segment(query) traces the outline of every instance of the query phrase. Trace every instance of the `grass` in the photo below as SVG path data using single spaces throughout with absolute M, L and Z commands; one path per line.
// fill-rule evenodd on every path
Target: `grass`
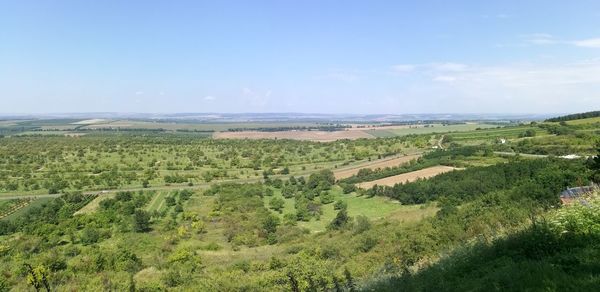
M 159 212 L 167 209 L 167 207 L 165 201 L 166 197 L 168 196 L 169 192 L 157 192 L 150 201 L 145 209 L 149 212 L 157 211 Z
M 226 131 L 230 129 L 241 128 L 253 129 L 254 128 L 268 128 L 304 126 L 307 127 L 314 126 L 320 126 L 320 124 L 311 122 L 272 122 L 232 123 L 223 122 L 221 123 L 214 123 L 200 122 L 196 123 L 188 122 L 159 122 L 135 120 L 116 120 L 112 121 L 103 121 L 96 123 L 87 125 L 83 127 L 88 129 L 101 128 L 118 128 L 141 129 L 154 129 L 177 130 L 215 131 Z
M 452 125 L 432 124 L 432 126 L 428 127 L 402 128 L 398 129 L 376 130 L 367 130 L 366 132 L 376 137 L 382 138 L 387 137 L 401 136 L 413 134 L 445 133 L 447 132 L 464 131 L 473 131 L 479 128 L 492 128 L 497 127 L 496 125 L 486 124 L 462 124 Z
M 452 140 L 459 142 L 463 142 L 469 140 L 476 141 L 480 141 L 484 140 L 489 142 L 494 139 L 503 138 L 507 139 L 512 138 L 517 138 L 523 133 L 527 130 L 533 130 L 538 134 L 535 136 L 541 136 L 549 134 L 546 131 L 534 126 L 519 126 L 515 127 L 506 127 L 500 128 L 486 129 L 468 132 L 460 133 L 452 133 L 448 135 L 454 139 Z
M 26 206 L 20 209 L 8 216 L 1 219 L 0 220 L 13 220 L 28 212 L 30 209 L 41 205 L 48 202 L 55 198 L 38 198 Z
M 363 196 L 357 196 L 356 193 L 348 194 L 342 194 L 340 187 L 334 187 L 332 191 L 334 195 L 335 201 L 340 200 L 346 202 L 348 209 L 348 216 L 355 217 L 360 215 L 368 217 L 371 220 L 377 220 L 387 218 L 394 218 L 399 219 L 404 222 L 414 222 L 428 216 L 434 215 L 437 210 L 436 206 L 430 205 L 424 206 L 416 205 L 405 206 L 396 201 L 387 198 L 379 197 L 374 197 L 370 198 Z M 335 217 L 338 211 L 334 209 L 334 203 L 322 205 L 322 214 L 319 220 L 313 219 L 307 222 L 298 222 L 298 226 L 306 228 L 313 232 L 318 232 L 325 231 L 328 225 Z M 270 197 L 264 197 L 265 206 L 269 207 L 269 202 L 272 198 L 277 197 L 283 198 L 285 202 L 284 208 L 281 213 L 273 212 L 282 218 L 284 214 L 291 213 L 295 213 L 294 202 L 293 198 L 287 199 L 282 197 L 280 193 L 276 190 L 274 196 Z
M 591 118 L 581 119 L 569 121 L 565 122 L 569 125 L 578 125 L 591 124 L 595 124 L 600 123 L 600 117 L 595 117 Z

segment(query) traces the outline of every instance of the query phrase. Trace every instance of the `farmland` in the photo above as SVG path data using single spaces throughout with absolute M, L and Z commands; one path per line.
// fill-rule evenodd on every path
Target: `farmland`
M 365 189 L 369 189 L 375 185 L 390 186 L 397 184 L 411 182 L 420 179 L 425 179 L 447 172 L 456 170 L 456 168 L 447 166 L 435 166 L 411 172 L 376 180 L 375 181 L 365 182 L 358 184 L 358 187 Z
M 421 125 L 417 125 L 409 127 L 398 128 L 394 129 L 373 130 L 369 130 L 366 132 L 376 137 L 390 137 L 407 135 L 416 134 L 430 134 L 437 133 L 460 132 L 466 132 L 473 131 L 477 129 L 496 128 L 497 125 L 486 124 L 472 123 L 468 123 L 464 124 L 452 125 L 435 124 Z
M 594 176 L 585 160 L 554 159 L 556 153 L 587 155 L 595 151 L 595 120 L 571 123 L 545 123 L 460 130 L 464 124 L 415 128 L 405 125 L 373 127 L 358 124 L 339 132 L 358 133 L 389 131 L 393 137 L 320 141 L 285 139 L 215 139 L 192 132 L 176 131 L 182 124 L 189 125 L 188 131 L 207 129 L 180 122 L 167 130 L 167 122 L 157 122 L 165 131 L 151 132 L 153 122 L 103 119 L 70 119 L 55 121 L 6 122 L 1 125 L 11 134 L 0 139 L 0 210 L 23 203 L 23 207 L 0 221 L 0 280 L 17 291 L 30 289 L 16 257 L 50 275 L 50 285 L 60 290 L 102 290 L 151 289 L 250 290 L 282 291 L 290 286 L 289 274 L 306 290 L 314 280 L 331 289 L 348 274 L 361 289 L 383 286 L 405 270 L 421 271 L 421 263 L 435 266 L 440 256 L 478 238 L 496 238 L 528 228 L 532 214 L 546 214 L 548 206 L 556 206 L 557 194 L 563 187 L 589 183 Z M 253 125 L 240 123 L 237 130 L 219 129 L 225 134 L 246 134 Z M 124 131 L 81 129 L 105 123 Z M 34 128 L 14 133 L 15 126 L 44 127 L 44 131 Z M 80 131 L 86 135 L 71 137 L 62 134 Z M 283 132 L 253 131 L 263 136 Z M 400 132 L 418 129 L 421 133 Z
M 227 132 L 218 132 L 213 135 L 214 138 L 219 139 L 288 139 L 314 141 L 328 142 L 345 139 L 375 138 L 364 131 L 351 130 L 337 131 L 297 131 L 292 131 L 263 132 L 255 131 Z
M 337 169 L 334 172 L 335 178 L 339 180 L 350 177 L 358 173 L 360 169 L 373 169 L 391 167 L 401 165 L 418 158 L 422 155 L 418 154 L 412 154 L 414 155 L 409 155 L 384 159 L 350 167 Z

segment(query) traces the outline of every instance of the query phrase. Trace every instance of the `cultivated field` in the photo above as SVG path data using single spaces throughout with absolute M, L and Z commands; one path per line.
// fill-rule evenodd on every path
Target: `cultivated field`
M 354 130 L 345 130 L 343 131 L 286 131 L 268 132 L 252 131 L 230 132 L 218 132 L 213 135 L 213 138 L 220 139 L 285 139 L 302 140 L 326 142 L 334 141 L 344 139 L 351 139 L 351 140 L 363 138 L 375 138 L 364 131 Z
M 357 186 L 364 189 L 368 189 L 376 185 L 392 186 L 396 184 L 401 183 L 411 182 L 421 178 L 428 178 L 447 172 L 455 170 L 456 168 L 448 166 L 435 166 L 415 171 L 394 176 L 384 178 L 368 182 L 359 183 Z
M 398 166 L 409 162 L 412 160 L 419 158 L 422 154 L 412 154 L 414 155 L 409 155 L 381 160 L 370 162 L 363 164 L 351 167 L 351 168 L 338 169 L 334 171 L 335 178 L 338 180 L 350 177 L 358 173 L 360 169 L 364 169 L 366 168 L 370 169 L 374 169 Z
M 95 212 L 100 206 L 100 202 L 106 199 L 113 198 L 115 197 L 116 193 L 107 193 L 109 194 L 105 194 L 99 195 L 87 204 L 80 209 L 74 213 L 74 215 L 85 214 L 90 214 Z
M 390 137 L 401 136 L 413 134 L 424 134 L 437 133 L 456 132 L 473 131 L 479 128 L 481 129 L 488 128 L 493 128 L 497 127 L 496 125 L 473 123 L 468 123 L 464 124 L 449 125 L 435 124 L 431 124 L 426 127 L 425 125 L 419 125 L 403 126 L 395 128 L 384 129 L 379 129 L 367 130 L 366 132 L 376 137 L 382 137 L 380 138 Z
M 230 129 L 245 128 L 245 129 L 262 128 L 293 127 L 314 127 L 321 126 L 321 124 L 312 122 L 287 122 L 283 121 L 279 122 L 250 122 L 246 123 L 242 122 L 222 122 L 218 123 L 210 122 L 195 122 L 156 121 L 134 120 L 99 120 L 93 123 L 89 123 L 90 119 L 86 121 L 80 121 L 77 123 L 85 123 L 85 126 L 81 129 L 145 129 L 149 130 L 156 129 L 162 129 L 172 131 L 178 130 L 201 131 L 226 131 Z

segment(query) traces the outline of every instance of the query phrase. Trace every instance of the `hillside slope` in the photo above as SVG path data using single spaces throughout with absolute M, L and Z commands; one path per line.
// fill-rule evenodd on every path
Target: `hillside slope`
M 467 248 L 455 251 L 451 255 L 415 274 L 406 274 L 400 277 L 385 279 L 367 286 L 364 291 L 597 291 L 600 286 L 600 200 L 599 195 L 595 194 L 576 203 L 547 213 L 541 221 L 524 230 L 489 244 L 477 244 Z

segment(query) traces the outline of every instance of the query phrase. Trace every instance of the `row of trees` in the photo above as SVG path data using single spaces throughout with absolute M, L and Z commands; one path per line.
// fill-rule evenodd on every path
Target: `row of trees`
M 378 195 L 390 197 L 398 200 L 404 204 L 419 204 L 445 197 L 461 201 L 469 200 L 479 195 L 495 191 L 515 188 L 515 195 L 534 195 L 539 202 L 546 204 L 557 204 L 559 192 L 569 186 L 584 185 L 588 183 L 591 174 L 580 161 L 571 161 L 560 159 L 535 159 L 529 160 L 523 159 L 508 163 L 482 167 L 474 167 L 459 171 L 455 171 L 439 175 L 433 178 L 404 184 L 397 184 L 393 187 L 381 186 L 375 186 L 367 191 L 368 195 Z

